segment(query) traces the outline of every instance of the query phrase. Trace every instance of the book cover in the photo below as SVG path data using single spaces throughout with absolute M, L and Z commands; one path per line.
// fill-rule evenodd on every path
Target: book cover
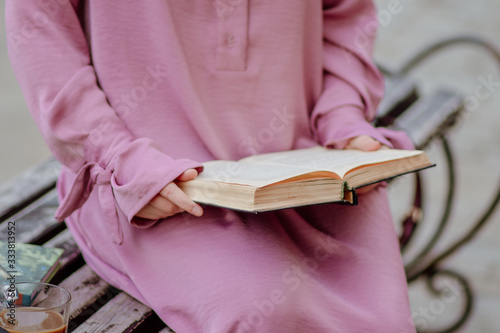
M 8 284 L 12 282 L 49 282 L 57 270 L 59 264 L 59 260 L 64 250 L 57 248 L 48 248 L 36 245 L 21 243 L 8 243 L 4 241 L 0 241 L 0 284 Z

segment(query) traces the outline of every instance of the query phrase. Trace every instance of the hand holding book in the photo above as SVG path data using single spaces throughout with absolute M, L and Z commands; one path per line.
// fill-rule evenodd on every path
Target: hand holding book
M 175 182 L 171 182 L 162 189 L 159 194 L 138 212 L 136 216 L 140 218 L 155 220 L 168 217 L 185 211 L 195 216 L 201 216 L 203 213 L 201 206 L 197 204 L 192 200 L 179 188 Z M 195 179 L 198 175 L 197 169 L 188 169 L 181 174 L 177 179 L 177 181 L 187 181 Z
M 239 161 L 211 161 L 204 164 L 205 170 L 200 176 L 195 169 L 188 169 L 174 181 L 169 184 L 136 215 L 141 218 L 154 219 L 164 218 L 185 211 L 196 216 L 201 216 L 203 212 L 200 206 L 195 202 L 252 212 L 272 210 L 311 204 L 331 202 L 342 202 L 357 203 L 357 192 L 366 192 L 375 187 L 380 181 L 406 173 L 429 167 L 431 163 L 423 151 L 412 151 L 392 150 L 367 135 L 361 135 L 350 140 L 345 150 L 326 149 L 322 147 L 250 156 Z
M 352 138 L 344 149 L 358 149 L 364 151 L 375 151 L 381 149 L 390 149 L 390 148 L 382 144 L 376 140 L 367 135 L 363 135 Z M 377 183 L 360 188 L 357 192 L 360 194 L 369 192 L 380 185 Z
M 381 143 L 367 135 L 361 135 L 355 137 L 350 140 L 344 149 L 358 149 L 364 151 L 375 151 L 381 149 L 388 149 L 390 148 L 386 146 L 381 144 Z
M 166 218 L 185 211 L 195 216 L 201 216 L 203 212 L 202 208 L 192 200 L 179 188 L 175 182 L 171 182 L 164 187 L 160 193 L 136 214 L 137 217 L 146 219 L 155 220 L 162 218 Z M 387 148 L 374 139 L 366 135 L 362 135 L 351 139 L 345 149 L 357 149 L 365 151 L 370 151 Z M 181 174 L 176 180 L 181 182 L 195 179 L 199 175 L 196 169 L 188 169 Z M 375 183 L 374 185 L 365 187 L 361 192 L 367 192 L 377 186 Z
M 423 151 L 384 149 L 373 151 L 363 151 L 355 149 L 344 150 L 330 149 L 317 146 L 311 148 L 249 156 L 238 161 L 211 161 L 204 163 L 204 171 L 194 180 L 178 183 L 179 187 L 195 202 L 250 212 L 257 212 L 288 208 L 305 205 L 333 202 L 357 203 L 356 189 L 407 173 L 416 171 L 433 166 Z

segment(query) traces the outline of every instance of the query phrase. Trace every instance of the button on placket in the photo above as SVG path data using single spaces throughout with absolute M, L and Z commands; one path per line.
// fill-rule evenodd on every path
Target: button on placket
M 231 35 L 227 37 L 227 44 L 229 47 L 233 47 L 235 45 L 236 41 L 236 39 L 234 35 Z
M 218 43 L 216 51 L 216 69 L 222 71 L 242 71 L 246 70 L 247 53 L 248 23 L 248 0 L 238 0 L 232 3 L 231 11 L 226 11 L 221 16 L 219 12 L 215 13 L 218 19 L 217 23 Z

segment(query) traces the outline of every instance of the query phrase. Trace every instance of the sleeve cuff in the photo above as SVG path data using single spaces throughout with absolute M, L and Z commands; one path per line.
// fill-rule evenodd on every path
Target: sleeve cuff
M 118 206 L 126 216 L 129 222 L 133 225 L 142 228 L 150 227 L 158 221 L 143 219 L 134 216 L 169 183 L 176 179 L 181 173 L 190 168 L 201 169 L 202 165 L 198 162 L 187 159 L 181 159 L 175 160 L 160 151 L 150 139 L 142 138 L 136 140 L 129 145 L 125 151 L 120 153 L 113 164 L 115 165 L 112 182 L 113 192 Z
M 392 148 L 394 146 L 385 137 L 364 118 L 363 112 L 358 106 L 347 106 L 330 112 L 320 117 L 317 121 L 317 139 L 320 144 L 327 147 L 339 149 L 343 149 L 347 144 L 350 139 L 360 135 L 368 135 L 383 144 Z

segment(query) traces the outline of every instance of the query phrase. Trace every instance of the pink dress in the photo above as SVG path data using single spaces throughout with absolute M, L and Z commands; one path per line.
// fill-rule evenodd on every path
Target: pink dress
M 8 48 L 11 60 L 31 113 L 53 154 L 64 166 L 57 186 L 61 204 L 56 217 L 66 221 L 88 264 L 106 280 L 154 309 L 169 326 L 179 333 L 204 332 L 414 332 L 408 302 L 407 287 L 396 236 L 383 186 L 360 197 L 360 206 L 353 207 L 330 204 L 258 214 L 247 214 L 207 206 L 201 219 L 183 213 L 159 222 L 137 218 L 135 214 L 165 186 L 186 169 L 199 167 L 201 162 L 214 159 L 236 159 L 252 154 L 309 147 L 319 144 L 341 149 L 351 137 L 365 133 L 386 144 L 408 148 L 408 140 L 401 134 L 373 128 L 370 123 L 383 92 L 383 80 L 370 59 L 377 24 L 374 6 L 370 0 L 214 0 L 94 0 L 6 0 Z

